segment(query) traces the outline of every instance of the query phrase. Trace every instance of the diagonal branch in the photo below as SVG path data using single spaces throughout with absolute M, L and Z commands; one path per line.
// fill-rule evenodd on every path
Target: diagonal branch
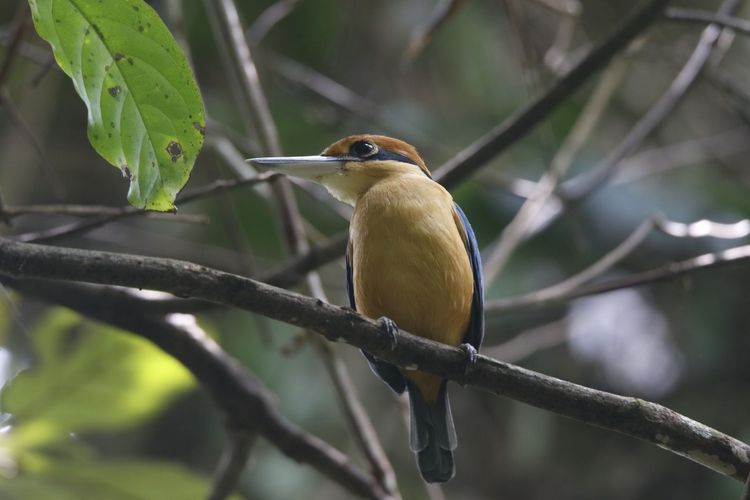
M 349 310 L 235 275 L 182 261 L 21 243 L 0 238 L 0 274 L 20 278 L 37 278 L 91 282 L 165 291 L 183 297 L 191 297 L 234 306 L 320 333 L 332 341 L 345 342 L 370 352 L 378 358 L 396 365 L 428 372 L 499 395 L 503 395 L 564 416 L 641 439 L 690 459 L 714 471 L 744 482 L 750 471 L 750 446 L 658 404 L 596 390 L 551 377 L 483 356 L 466 373 L 465 351 L 400 332 L 397 349 L 392 349 L 389 336 L 378 323 Z M 233 410 L 247 413 L 248 409 L 232 401 Z
M 750 21 L 740 18 L 725 14 L 696 9 L 676 8 L 668 8 L 665 13 L 665 18 L 672 21 L 678 21 L 689 22 L 699 24 L 712 24 L 732 29 L 745 35 L 750 35 Z
M 628 44 L 658 19 L 668 0 L 652 0 L 615 30 L 611 36 L 599 44 L 579 63 L 574 67 L 549 90 L 541 96 L 513 115 L 474 143 L 463 150 L 435 171 L 435 178 L 450 189 L 527 134 L 544 119 L 552 113 L 556 107 L 572 95 L 590 77 L 605 66 L 614 55 L 626 48 Z
M 602 275 L 629 255 L 644 242 L 654 229 L 676 238 L 700 238 L 709 237 L 721 239 L 739 239 L 750 235 L 750 220 L 744 219 L 733 224 L 724 224 L 704 219 L 687 224 L 672 221 L 660 214 L 653 214 L 647 218 L 620 244 L 586 269 L 554 285 L 514 297 L 498 299 L 485 305 L 488 316 L 498 316 L 515 310 L 554 305 L 579 297 L 610 290 L 605 288 L 600 292 L 585 292 L 589 290 L 597 290 L 606 283 L 589 286 L 585 284 Z M 686 262 L 694 261 L 709 264 L 725 260 L 733 261 L 731 251 L 725 251 L 731 257 L 710 259 L 705 256 L 697 257 Z M 689 265 L 670 264 L 673 271 L 680 269 L 684 272 L 698 269 Z M 644 273 L 627 277 L 634 286 L 641 283 L 633 280 Z
M 486 303 L 486 309 L 488 316 L 497 316 L 514 311 L 547 307 L 562 304 L 578 298 L 604 293 L 621 289 L 647 285 L 653 283 L 676 279 L 690 273 L 700 272 L 743 263 L 750 260 L 750 245 L 743 245 L 716 252 L 708 253 L 678 262 L 669 263 L 659 267 L 630 275 L 597 283 L 584 285 L 573 288 L 556 289 L 554 294 L 545 291 L 549 289 L 539 290 L 545 294 L 534 292 L 522 296 L 505 299 L 500 299 Z M 557 284 L 549 288 L 558 288 Z
M 664 122 L 667 117 L 673 112 L 695 83 L 705 67 L 722 32 L 722 28 L 716 25 L 709 25 L 703 31 L 699 42 L 688 60 L 677 75 L 668 89 L 630 131 L 620 144 L 612 150 L 605 160 L 595 168 L 585 172 L 563 184 L 561 189 L 567 199 L 580 201 L 604 185 L 619 170 L 622 160 L 634 152 L 637 147 Z M 725 0 L 719 9 L 718 14 L 728 14 L 736 10 L 739 0 Z
M 100 293 L 101 288 L 77 284 L 16 280 L 3 277 L 2 281 L 24 293 L 68 307 L 94 319 L 122 328 L 147 339 L 178 360 L 189 369 L 235 428 L 259 433 L 287 456 L 298 462 L 309 464 L 353 494 L 376 500 L 385 500 L 389 498 L 369 474 L 352 464 L 348 457 L 315 436 L 306 432 L 288 420 L 279 412 L 272 394 L 268 391 L 233 358 L 228 355 L 211 338 L 199 331 L 181 326 L 179 321 L 171 320 L 175 315 L 160 317 L 142 313 L 141 305 L 148 300 L 133 297 L 128 301 L 121 301 L 111 294 Z

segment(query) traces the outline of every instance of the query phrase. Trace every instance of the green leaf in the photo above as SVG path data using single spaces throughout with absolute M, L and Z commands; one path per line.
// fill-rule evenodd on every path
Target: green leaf
M 90 142 L 99 154 L 130 177 L 129 202 L 137 207 L 158 210 L 172 210 L 175 196 L 187 181 L 194 163 L 203 143 L 205 120 L 201 97 L 187 60 L 169 31 L 153 9 L 141 0 L 29 0 L 36 29 L 40 36 L 49 42 L 59 65 L 72 79 L 76 90 L 88 108 L 88 134 Z
M 30 454 L 19 462 L 21 473 L 14 478 L 0 482 L 0 497 L 13 500 L 42 499 L 55 499 L 60 500 L 90 498 L 113 500 L 149 500 L 153 499 L 168 500 L 197 500 L 206 498 L 210 488 L 209 480 L 183 467 L 159 461 L 147 460 L 136 461 L 130 460 L 116 460 L 104 461 L 95 459 L 62 461 L 37 454 Z M 241 498 L 236 495 L 230 498 L 235 499 Z
M 46 316 L 37 326 L 32 335 L 38 357 L 37 366 L 20 373 L 7 384 L 0 393 L 0 409 L 13 415 L 13 427 L 7 437 L 14 449 L 27 449 L 56 442 L 66 438 L 70 432 L 113 430 L 134 426 L 157 414 L 176 397 L 195 385 L 191 374 L 179 363 L 145 340 L 103 325 L 87 322 L 68 310 L 58 309 Z

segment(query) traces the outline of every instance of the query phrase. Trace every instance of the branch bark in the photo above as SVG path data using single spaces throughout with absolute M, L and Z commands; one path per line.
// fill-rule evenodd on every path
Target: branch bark
M 641 439 L 688 458 L 717 472 L 744 482 L 750 472 L 750 449 L 749 445 L 655 403 L 596 390 L 554 378 L 480 355 L 476 364 L 465 372 L 465 351 L 400 332 L 397 349 L 392 349 L 389 336 L 377 323 L 352 311 L 242 277 L 182 261 L 94 251 L 35 245 L 0 239 L 0 274 L 21 278 L 40 278 L 108 284 L 165 291 L 183 297 L 192 297 L 237 307 L 318 332 L 332 341 L 345 342 L 368 351 L 378 358 L 402 367 L 435 373 L 460 383 L 501 395 L 574 419 Z M 249 410 L 230 397 L 223 403 L 241 415 L 247 415 Z M 180 351 L 182 345 L 167 345 L 167 352 Z
M 2 282 L 17 289 L 23 293 L 68 307 L 84 315 L 129 331 L 150 341 L 175 358 L 188 368 L 218 407 L 226 414 L 230 427 L 261 435 L 278 448 L 283 453 L 297 462 L 309 464 L 353 494 L 370 499 L 391 500 L 371 475 L 354 465 L 346 455 L 289 421 L 279 412 L 272 394 L 234 359 L 227 354 L 209 337 L 184 328 L 166 318 L 143 313 L 143 306 L 148 300 L 131 296 L 126 300 L 97 286 L 29 280 L 16 280 L 2 276 Z M 232 487 L 244 461 L 244 453 L 231 457 L 230 477 L 223 477 L 219 494 Z M 4 264 L 6 259 L 0 255 L 0 261 Z
M 591 76 L 606 65 L 613 56 L 622 50 L 659 18 L 669 0 L 652 0 L 612 32 L 611 36 L 598 45 L 579 63 L 574 67 L 548 91 L 496 127 L 487 134 L 449 160 L 435 172 L 435 179 L 447 187 L 452 187 L 528 133 L 544 119 L 552 113 L 556 107 L 573 94 Z

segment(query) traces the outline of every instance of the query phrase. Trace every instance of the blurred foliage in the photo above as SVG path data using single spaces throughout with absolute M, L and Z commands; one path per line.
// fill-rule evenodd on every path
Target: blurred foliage
M 545 6 L 557 2 L 465 1 L 410 67 L 401 63 L 412 32 L 433 10 L 435 1 L 302 0 L 252 50 L 286 154 L 314 154 L 342 136 L 363 132 L 386 133 L 415 144 L 433 170 L 548 87 L 564 69 L 610 32 L 636 2 L 583 0 L 579 16 L 568 16 Z M 513 360 L 531 369 L 605 390 L 651 399 L 745 441 L 750 440 L 748 381 L 750 377 L 750 270 L 739 265 L 538 311 L 510 313 L 489 322 L 485 352 L 518 338 L 528 354 Z M 750 41 L 744 36 L 724 36 L 701 78 L 674 113 L 623 163 L 619 176 L 539 235 L 521 246 L 488 291 L 490 298 L 513 296 L 553 284 L 583 269 L 621 242 L 645 217 L 656 210 L 683 223 L 705 218 L 727 223 L 750 217 L 748 154 L 750 103 Z M 456 477 L 443 488 L 448 499 L 608 499 L 739 498 L 740 484 L 658 448 L 503 399 L 454 386 L 451 395 L 459 439 Z M 52 471 L 37 483 L 20 473 L 0 488 L 30 488 L 13 494 L 25 498 L 45 498 L 44 484 L 89 480 L 81 460 L 133 473 L 133 464 L 168 461 L 207 477 L 219 458 L 223 428 L 208 399 L 198 392 L 172 399 L 181 391 L 160 389 L 161 378 L 144 366 L 120 379 L 74 378 L 82 391 L 49 391 L 54 400 L 76 402 L 77 410 L 66 413 L 56 405 L 30 419 L 50 436 L 43 449 L 24 449 L 30 466 Z M 26 124 L 20 125 L 5 105 L 0 110 L 0 187 L 6 204 L 59 203 L 119 205 L 127 196 L 121 177 L 93 152 L 86 138 L 86 113 L 68 79 L 51 62 L 48 46 L 29 32 L 7 83 L 7 93 Z M 208 215 L 208 226 L 141 218 L 126 219 L 60 242 L 66 245 L 178 258 L 249 275 L 258 275 L 287 260 L 276 206 L 263 185 L 180 207 L 180 213 Z M 199 315 L 216 328 L 223 347 L 273 390 L 285 416 L 365 464 L 320 362 L 307 345 L 287 350 L 297 332 L 292 327 L 228 309 Z M 214 35 L 202 2 L 150 1 L 177 39 L 185 38 L 209 118 L 206 145 L 193 170 L 189 188 L 240 175 L 221 150 L 221 140 L 229 138 L 239 158 L 258 154 L 257 138 L 224 57 L 227 52 Z M 670 84 L 697 43 L 702 26 L 664 21 L 655 24 L 628 58 L 630 66 L 601 119 L 576 158 L 567 177 L 590 170 L 605 158 Z M 545 123 L 453 191 L 475 228 L 482 252 L 486 255 L 522 201 L 507 188 L 510 178 L 537 181 L 576 122 L 597 80 L 592 81 L 556 110 Z M 59 312 L 47 317 L 47 306 L 22 297 L 0 311 L 0 384 L 21 368 L 33 367 L 16 382 L 53 390 L 68 365 L 89 351 L 118 368 L 121 356 L 69 329 L 80 322 Z M 399 403 L 371 373 L 355 349 L 334 346 L 346 362 L 395 469 L 405 500 L 429 498 L 416 472 Z M 349 495 L 310 468 L 298 465 L 261 440 L 239 484 L 243 497 L 257 499 L 344 499 Z M 627 274 L 747 242 L 673 238 L 655 233 L 607 276 Z M 312 242 L 321 242 L 346 230 L 347 222 L 323 192 L 296 190 Z M 62 225 L 77 219 L 49 215 L 18 217 L 2 234 L 18 234 Z M 39 318 L 59 317 L 60 341 L 46 340 L 57 369 L 49 372 L 37 342 Z M 346 303 L 341 261 L 319 270 L 331 303 Z M 237 3 L 249 30 L 273 0 Z M 0 2 L 0 34 L 7 40 L 18 1 Z M 171 475 L 142 472 L 120 482 L 162 493 L 149 479 Z M 674 5 L 715 10 L 718 0 L 685 0 Z M 4 391 L 16 399 L 25 399 L 12 381 Z M 750 7 L 743 1 L 736 16 L 750 18 Z M 335 103 L 320 95 L 322 90 L 349 101 Z M 193 480 L 173 478 L 175 492 Z M 83 323 L 83 331 L 98 332 L 104 327 Z M 26 128 L 42 147 L 39 155 Z M 122 362 L 136 370 L 134 357 Z M 562 29 L 572 26 L 567 44 Z M 2 433 L 3 443 L 18 432 Z M 70 418 L 65 427 L 52 420 Z
M 0 411 L 6 415 L 6 426 L 0 437 L 3 461 L 2 475 L 13 480 L 0 482 L 0 494 L 20 499 L 58 498 L 57 494 L 79 499 L 82 491 L 101 491 L 101 498 L 203 498 L 199 490 L 207 491 L 207 481 L 173 465 L 151 461 L 103 461 L 90 452 L 77 435 L 117 431 L 141 425 L 151 419 L 176 398 L 194 386 L 192 377 L 183 366 L 146 341 L 115 329 L 86 321 L 68 310 L 54 309 L 41 318 L 30 333 L 35 359 L 33 367 L 21 371 L 3 386 L 0 396 Z M 177 481 L 180 489 L 174 489 L 171 481 Z

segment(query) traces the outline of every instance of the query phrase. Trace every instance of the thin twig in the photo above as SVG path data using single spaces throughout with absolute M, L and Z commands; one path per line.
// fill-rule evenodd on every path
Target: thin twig
M 6 205 L 3 210 L 3 215 L 9 218 L 14 218 L 27 215 L 60 215 L 65 216 L 88 217 L 119 215 L 122 211 L 122 207 L 117 207 L 94 205 L 58 204 L 44 204 L 42 205 L 24 205 L 18 206 Z M 202 224 L 207 224 L 210 220 L 207 216 L 199 214 L 178 214 L 158 212 L 145 212 L 144 215 L 149 218 L 179 222 Z
M 490 287 L 515 250 L 525 238 L 540 213 L 554 193 L 559 182 L 573 163 L 575 156 L 595 128 L 620 83 L 626 74 L 629 64 L 628 59 L 620 59 L 608 67 L 585 106 L 569 134 L 552 160 L 548 169 L 538 182 L 513 219 L 504 229 L 497 244 L 490 253 L 484 264 L 485 287 Z
M 30 242 L 49 242 L 87 232 L 117 220 L 135 216 L 144 215 L 150 212 L 139 209 L 132 206 L 119 207 L 118 212 L 89 221 L 77 222 L 41 231 L 25 233 L 13 236 L 19 241 Z M 187 192 L 177 197 L 176 204 L 187 203 L 212 196 L 216 194 L 242 187 L 252 186 L 266 182 L 281 174 L 267 172 L 248 179 L 222 180 L 213 181 L 207 185 Z
M 272 270 L 261 276 L 261 281 L 281 287 L 290 287 L 299 283 L 310 271 L 314 270 L 339 258 L 345 253 L 348 241 L 348 233 L 332 237 L 327 244 L 316 247 L 312 247 L 306 254 L 295 257 L 289 262 L 278 269 Z
M 659 215 L 654 215 L 646 220 L 618 246 L 585 270 L 555 285 L 519 296 L 487 302 L 486 310 L 489 317 L 502 315 L 514 311 L 532 308 L 548 307 L 581 297 L 633 286 L 639 286 L 666 279 L 672 279 L 687 273 L 747 259 L 750 245 L 736 247 L 721 251 L 702 255 L 678 263 L 674 263 L 636 274 L 592 285 L 585 284 L 610 269 L 637 248 L 655 228 L 668 235 L 681 238 L 697 238 L 708 237 L 726 239 L 738 239 L 750 235 L 750 220 L 743 220 L 733 224 L 721 224 L 706 220 L 685 224 L 670 221 Z
M 619 172 L 611 181 L 612 187 L 641 180 L 648 177 L 661 174 L 671 170 L 691 165 L 698 165 L 709 161 L 715 158 L 727 158 L 750 149 L 750 133 L 746 127 L 739 127 L 716 134 L 674 143 L 641 151 L 624 160 Z
M 507 299 L 515 304 L 538 301 L 543 302 L 557 296 L 563 295 L 604 273 L 633 252 L 646 238 L 651 232 L 655 225 L 654 219 L 649 217 L 640 224 L 624 241 L 589 267 L 577 274 L 555 285 L 515 298 Z M 488 315 L 501 314 L 493 306 L 491 313 L 488 305 Z
M 624 139 L 607 157 L 600 165 L 564 183 L 560 188 L 566 199 L 580 201 L 605 184 L 612 176 L 616 174 L 623 159 L 628 156 L 652 134 L 674 110 L 692 87 L 708 62 L 713 49 L 722 32 L 722 27 L 710 25 L 705 28 L 695 49 L 668 89 L 630 131 Z M 720 14 L 732 13 L 737 6 L 740 0 L 725 0 L 719 10 Z
M 408 137 L 410 142 L 422 148 L 443 149 L 442 145 L 437 143 L 418 126 L 410 123 L 409 118 L 401 113 L 397 116 L 391 114 L 376 103 L 311 67 L 284 55 L 265 49 L 259 53 L 261 62 L 274 73 L 286 80 L 309 91 L 341 109 L 392 135 L 399 137 Z
M 291 13 L 299 2 L 299 0 L 279 0 L 267 8 L 257 17 L 255 21 L 246 32 L 247 38 L 252 46 L 257 46 L 272 28 Z
M 658 18 L 668 0 L 652 0 L 612 32 L 611 36 L 597 45 L 586 57 L 557 82 L 545 93 L 514 114 L 477 141 L 460 152 L 435 171 L 435 178 L 447 187 L 452 187 L 526 135 L 578 89 L 591 76 L 607 64 L 612 57 L 626 47 Z
M 548 349 L 564 343 L 567 339 L 565 329 L 562 321 L 554 321 L 542 326 L 525 331 L 502 343 L 492 346 L 488 346 L 483 349 L 485 355 L 511 363 L 517 363 L 533 354 L 545 349 Z
M 434 35 L 447 20 L 452 15 L 463 5 L 464 0 L 439 0 L 432 12 L 426 18 L 424 22 L 416 26 L 411 35 L 409 43 L 402 55 L 402 63 L 409 64 L 413 62 L 424 50 L 431 40 Z
M 0 89 L 0 107 L 5 109 L 21 135 L 26 139 L 37 156 L 42 172 L 52 191 L 58 199 L 65 199 L 65 192 L 58 174 L 48 160 L 47 156 L 40 140 L 36 135 L 34 131 L 26 121 L 10 95 L 7 88 L 3 86 Z
M 740 18 L 725 14 L 696 9 L 676 8 L 673 7 L 666 10 L 664 16 L 667 19 L 673 21 L 681 21 L 699 24 L 711 24 L 732 29 L 745 35 L 750 35 L 750 21 Z
M 579 0 L 534 0 L 535 2 L 556 12 L 568 16 L 579 16 L 582 10 L 582 7 Z
M 2 65 L 0 65 L 0 89 L 6 89 L 11 69 L 19 52 L 28 21 L 29 17 L 29 7 L 27 2 L 20 2 L 16 9 L 10 30 L 8 46 Z
M 745 482 L 741 495 L 740 500 L 750 500 L 750 474 Z
M 249 458 L 250 452 L 255 441 L 256 433 L 243 429 L 230 429 L 222 456 L 216 467 L 216 471 L 214 475 L 212 490 L 207 500 L 223 500 L 229 497 L 235 491 L 245 465 Z
M 0 238 L 0 274 L 20 278 L 36 278 L 101 283 L 157 290 L 234 306 L 321 333 L 331 341 L 343 341 L 366 351 L 386 362 L 427 372 L 487 391 L 512 398 L 564 416 L 641 439 L 694 461 L 714 471 L 744 482 L 750 472 L 750 446 L 655 403 L 599 391 L 544 375 L 480 355 L 470 370 L 466 370 L 464 350 L 428 340 L 401 331 L 398 337 L 398 349 L 392 349 L 391 339 L 376 322 L 348 310 L 238 276 L 182 261 L 22 243 Z M 723 252 L 717 257 L 726 260 L 749 259 L 749 245 Z M 232 408 L 244 415 L 255 414 L 254 408 L 246 408 L 236 400 L 230 400 Z M 706 258 L 698 258 L 692 267 L 708 265 Z M 222 395 L 233 394 L 222 390 Z

